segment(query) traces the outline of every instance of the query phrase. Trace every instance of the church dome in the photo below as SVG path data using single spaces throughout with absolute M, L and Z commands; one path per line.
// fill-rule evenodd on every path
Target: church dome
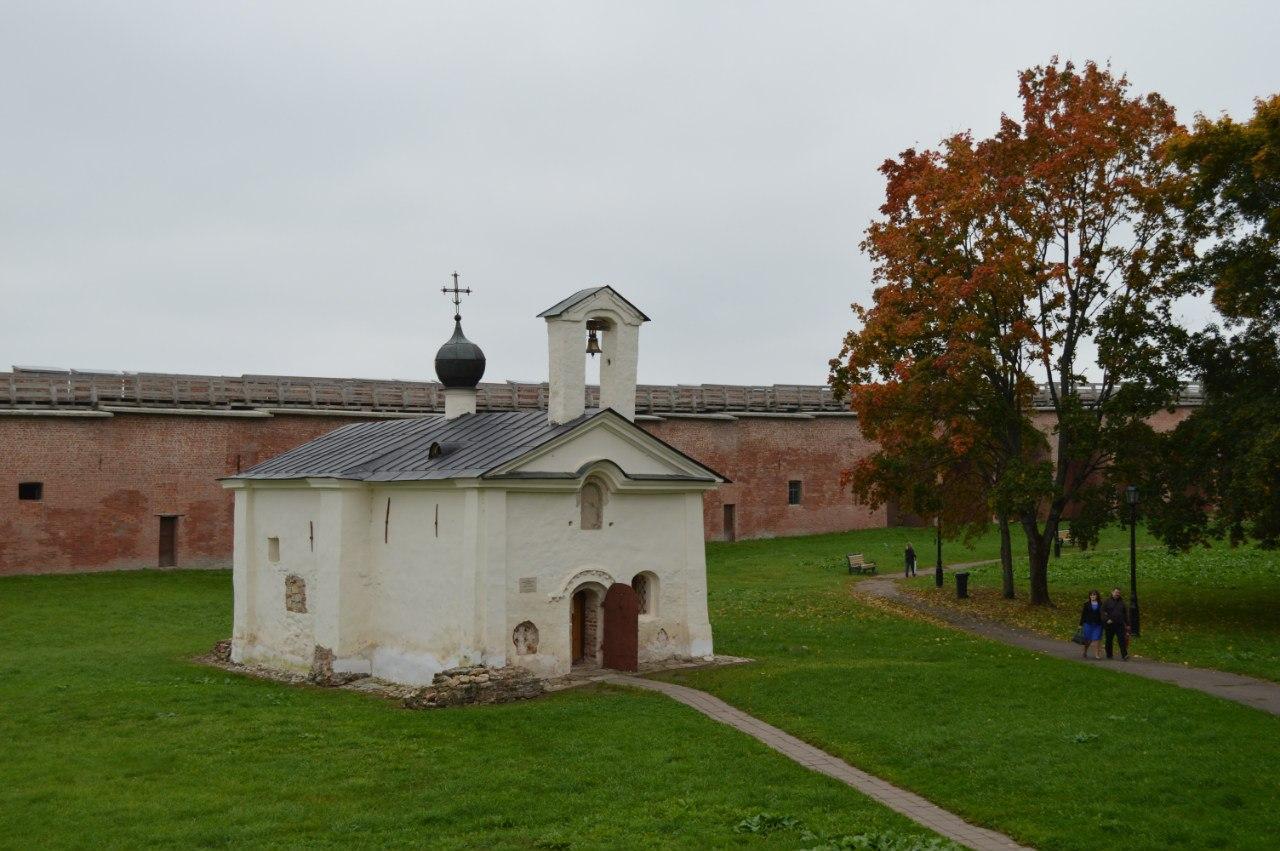
M 461 328 L 460 320 L 455 320 L 455 329 L 453 335 L 438 351 L 435 358 L 435 368 L 438 379 L 446 388 L 457 389 L 467 389 L 474 388 L 484 375 L 486 360 L 481 348 L 466 338 Z

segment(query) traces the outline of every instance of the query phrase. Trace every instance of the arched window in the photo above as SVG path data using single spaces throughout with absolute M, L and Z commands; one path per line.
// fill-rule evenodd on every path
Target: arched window
M 597 530 L 602 528 L 603 520 L 604 492 L 601 484 L 595 481 L 589 481 L 584 484 L 580 493 L 580 504 L 581 514 L 580 527 L 585 530 Z
M 655 574 L 646 571 L 633 576 L 631 586 L 639 599 L 639 615 L 656 615 L 658 599 L 658 579 Z

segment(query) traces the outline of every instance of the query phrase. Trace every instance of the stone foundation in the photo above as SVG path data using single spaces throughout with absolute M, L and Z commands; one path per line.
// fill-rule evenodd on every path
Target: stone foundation
M 479 704 L 496 704 L 528 699 L 542 695 L 545 690 L 542 680 L 523 668 L 512 666 L 496 669 L 483 666 L 473 666 L 450 669 L 435 675 L 432 685 L 421 689 L 406 697 L 403 702 L 407 708 L 422 709 Z
M 231 640 L 217 641 L 209 653 L 195 660 L 229 671 L 292 685 L 313 685 L 342 688 L 396 701 L 410 709 L 430 709 L 474 705 L 491 705 L 535 698 L 544 694 L 599 682 L 617 673 L 593 666 L 565 676 L 543 679 L 526 669 L 516 665 L 500 668 L 477 666 L 453 668 L 435 675 L 430 687 L 410 686 L 382 681 L 364 674 L 336 673 L 332 670 L 334 655 L 328 648 L 316 646 L 311 670 L 307 673 L 285 671 L 254 665 L 239 664 L 230 660 Z M 640 665 L 639 673 L 644 674 L 670 670 L 702 668 L 745 663 L 752 660 L 731 656 L 716 656 L 708 658 L 675 657 Z
M 359 679 L 367 678 L 369 674 L 359 673 L 335 673 L 333 669 L 335 655 L 331 649 L 316 645 L 314 649 L 312 664 L 307 679 L 314 684 L 327 687 L 339 687 Z

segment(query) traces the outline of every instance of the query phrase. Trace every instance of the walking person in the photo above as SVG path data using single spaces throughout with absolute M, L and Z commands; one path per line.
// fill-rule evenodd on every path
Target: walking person
M 1080 624 L 1085 641 L 1084 645 L 1083 658 L 1088 658 L 1090 648 L 1094 649 L 1094 659 L 1101 659 L 1101 640 L 1103 636 L 1103 608 L 1099 590 L 1091 590 L 1082 608 L 1080 618 Z
M 1103 603 L 1102 611 L 1105 634 L 1106 659 L 1113 659 L 1113 642 L 1118 639 L 1122 660 L 1128 661 L 1128 611 L 1120 588 L 1116 587 L 1112 590 L 1110 598 Z
M 904 578 L 908 578 L 916 576 L 917 556 L 912 546 L 908 541 L 905 552 Z

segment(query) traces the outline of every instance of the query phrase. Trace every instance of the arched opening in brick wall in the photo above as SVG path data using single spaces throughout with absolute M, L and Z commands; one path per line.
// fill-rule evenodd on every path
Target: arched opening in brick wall
M 606 588 L 597 583 L 587 583 L 581 586 L 570 596 L 570 641 L 572 666 L 599 666 L 602 634 L 602 620 L 601 609 Z

